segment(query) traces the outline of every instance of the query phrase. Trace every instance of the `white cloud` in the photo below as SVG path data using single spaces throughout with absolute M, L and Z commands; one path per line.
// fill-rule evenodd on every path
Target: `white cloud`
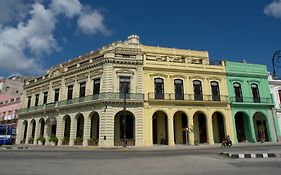
M 108 34 L 109 32 L 105 26 L 104 23 L 104 19 L 101 13 L 100 13 L 96 10 L 94 11 L 89 13 L 85 13 L 80 16 L 77 22 L 78 24 L 78 26 L 82 31 L 83 32 L 87 34 L 94 34 L 98 32 L 99 31 L 104 34 Z
M 54 32 L 61 16 L 72 19 L 77 16 L 78 28 L 86 34 L 94 34 L 100 31 L 103 35 L 108 31 L 103 23 L 104 19 L 101 13 L 96 10 L 91 10 L 85 11 L 86 7 L 81 4 L 79 0 L 51 0 L 47 8 L 40 0 L 28 0 L 31 1 L 37 1 L 31 6 L 28 5 L 24 6 L 23 1 L 25 0 L 11 0 L 11 2 L 19 2 L 22 6 L 11 8 L 8 10 L 14 9 L 13 13 L 18 13 L 17 10 L 25 9 L 29 9 L 28 13 L 24 10 L 23 10 L 24 16 L 20 21 L 13 21 L 19 23 L 15 26 L 9 26 L 2 21 L 0 16 L 0 69 L 7 71 L 17 71 L 35 74 L 42 73 L 43 69 L 40 63 L 40 61 L 44 55 L 49 54 L 60 50 L 54 34 Z M 12 15 L 2 16 L 6 21 L 10 22 L 9 20 L 15 16 Z
M 270 16 L 272 16 L 276 18 L 281 18 L 281 0 L 274 0 L 273 2 L 267 5 L 264 9 L 264 13 Z
M 24 18 L 28 12 L 31 7 L 32 3 L 33 0 L 3 0 L 1 1 L 0 10 L 0 23 L 8 23 L 12 21 L 18 21 L 24 19 Z
M 73 16 L 81 14 L 82 8 L 82 6 L 79 0 L 53 0 L 51 5 L 51 9 L 57 14 L 63 14 L 69 18 L 72 18 Z

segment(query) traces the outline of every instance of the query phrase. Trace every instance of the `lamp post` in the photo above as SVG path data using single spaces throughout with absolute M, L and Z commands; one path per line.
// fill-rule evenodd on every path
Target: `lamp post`
M 280 62 L 279 58 L 281 58 L 281 50 L 279 50 L 275 52 L 272 58 L 273 73 L 273 79 L 278 79 L 278 76 L 276 74 L 275 66 L 278 67 L 280 67 L 281 65 L 278 65 Z
M 123 110 L 123 116 L 124 114 L 123 119 L 123 147 L 126 147 L 127 145 L 126 130 L 126 96 L 128 92 L 129 89 L 128 84 L 126 84 L 124 90 L 124 95 Z

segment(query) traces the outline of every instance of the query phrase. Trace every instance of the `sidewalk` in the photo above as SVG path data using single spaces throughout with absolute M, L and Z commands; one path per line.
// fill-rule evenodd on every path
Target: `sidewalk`
M 254 147 L 275 146 L 280 145 L 280 151 L 281 153 L 281 142 L 277 143 L 274 143 L 269 142 L 265 143 L 243 143 L 233 144 L 231 148 L 230 148 L 226 147 L 227 148 L 221 148 L 221 144 L 211 144 L 213 145 L 205 144 L 199 144 L 198 146 L 190 145 L 176 145 L 172 146 L 166 145 L 142 146 L 130 146 L 124 147 L 120 146 L 110 147 L 85 146 L 53 146 L 49 145 L 45 146 L 37 145 L 27 145 L 23 144 L 15 145 L 10 145 L 0 146 L 0 149 L 20 149 L 41 150 L 59 150 L 57 151 L 65 150 L 72 151 L 70 150 L 77 151 L 89 150 L 98 151 L 107 151 L 105 150 L 112 151 L 165 151 L 182 150 L 211 149 L 223 149 L 226 151 L 220 153 L 231 155 L 236 154 L 251 154 L 256 153 L 258 152 L 243 151 L 239 151 L 239 152 L 231 150 L 232 147 L 233 148 Z

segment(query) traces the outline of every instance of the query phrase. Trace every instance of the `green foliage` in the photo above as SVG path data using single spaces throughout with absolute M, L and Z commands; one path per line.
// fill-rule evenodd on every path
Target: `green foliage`
M 45 137 L 41 136 L 40 135 L 37 139 L 37 143 L 39 141 L 44 145 L 46 141 Z
M 58 140 L 58 138 L 54 135 L 52 135 L 49 140 L 49 142 L 53 142 L 53 143 L 57 144 Z

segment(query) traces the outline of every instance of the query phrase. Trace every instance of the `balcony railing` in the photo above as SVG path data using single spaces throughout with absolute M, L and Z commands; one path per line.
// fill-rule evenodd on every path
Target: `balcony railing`
M 28 108 L 24 108 L 17 110 L 18 115 L 19 114 L 22 113 L 38 111 L 43 110 L 50 110 L 64 106 L 70 105 L 81 104 L 89 102 L 92 102 L 100 100 L 117 101 L 123 102 L 124 96 L 124 94 L 109 92 L 105 92 L 107 93 L 103 93 L 81 97 L 65 100 L 60 101 L 56 102 L 49 103 L 42 105 L 35 106 Z M 139 93 L 128 93 L 130 94 L 126 94 L 126 97 L 127 101 L 143 101 L 143 94 Z
M 153 93 L 148 93 L 148 99 L 151 100 L 170 100 L 187 101 L 209 101 L 228 102 L 228 96 L 220 95 L 221 96 L 203 95 L 186 94 L 178 95 L 180 94 L 170 93 L 165 93 L 161 95 L 155 95 L 155 93 L 151 92 Z
M 270 98 L 263 98 L 259 97 L 261 98 L 246 97 L 230 97 L 230 102 L 233 103 L 272 103 Z

